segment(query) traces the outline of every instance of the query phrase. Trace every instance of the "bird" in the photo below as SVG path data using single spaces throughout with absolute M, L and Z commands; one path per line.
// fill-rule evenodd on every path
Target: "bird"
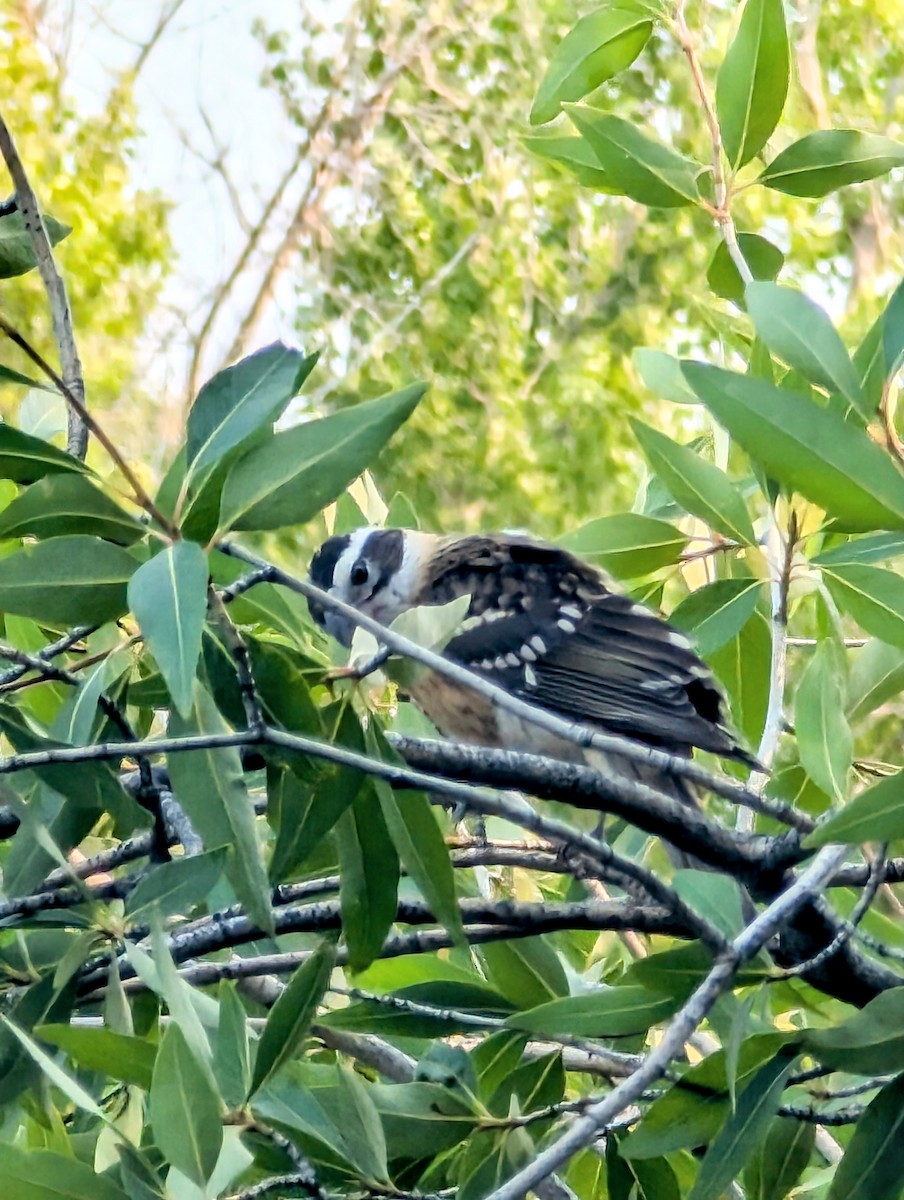
M 566 719 L 687 758 L 695 748 L 757 766 L 726 719 L 724 694 L 687 637 L 654 611 L 619 592 L 605 572 L 557 545 L 514 534 L 439 535 L 412 530 L 366 527 L 326 539 L 311 559 L 310 582 L 386 626 L 412 607 L 443 605 L 469 595 L 468 614 L 443 649 L 446 656 L 517 697 Z M 686 804 L 696 804 L 696 791 L 687 781 L 647 764 L 606 752 L 588 751 L 492 704 L 491 700 L 430 669 L 406 685 L 411 698 L 443 736 L 467 743 L 531 752 L 591 765 L 653 786 Z M 355 622 L 313 599 L 308 604 L 314 620 L 346 647 L 351 645 Z

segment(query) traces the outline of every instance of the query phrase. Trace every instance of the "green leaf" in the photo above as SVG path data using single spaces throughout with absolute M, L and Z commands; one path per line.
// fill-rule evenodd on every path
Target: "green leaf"
M 251 1085 L 251 1050 L 246 1011 L 238 992 L 236 984 L 231 981 L 222 981 L 218 988 L 219 1018 L 215 1042 L 214 1063 L 215 1076 L 224 1102 L 228 1108 L 238 1108 L 243 1105 Z
M 156 1045 L 141 1038 L 123 1035 L 106 1028 L 80 1027 L 68 1024 L 48 1024 L 36 1027 L 35 1034 L 41 1040 L 57 1047 L 84 1069 L 102 1073 L 125 1083 L 133 1084 L 146 1091 L 150 1089 L 157 1052 Z
M 815 1126 L 807 1122 L 779 1116 L 774 1119 L 765 1137 L 748 1160 L 744 1175 L 748 1200 L 783 1200 L 795 1185 L 809 1162 L 813 1150 L 816 1131 Z
M 872 179 L 904 164 L 904 145 L 882 136 L 846 129 L 831 129 L 809 134 L 785 149 L 765 169 L 757 181 L 767 187 L 794 196 L 820 198 L 841 187 Z
M 463 1094 L 427 1081 L 407 1084 L 374 1084 L 369 1091 L 381 1117 L 391 1158 L 430 1159 L 465 1139 L 472 1131 L 478 1120 L 472 1105 Z
M 290 525 L 303 524 L 339 495 L 371 463 L 396 430 L 407 420 L 426 391 L 426 384 L 414 384 L 401 390 L 280 433 L 242 457 L 230 471 L 223 490 L 220 519 L 221 529 L 275 529 Z
M 6 382 L 13 383 L 36 389 L 58 395 L 55 388 L 48 384 L 32 378 L 13 369 L 0 364 L 0 382 Z
M 201 388 L 188 416 L 186 450 L 190 476 L 196 476 L 250 436 L 276 419 L 299 390 L 316 363 L 318 354 L 302 357 L 300 352 L 277 342 L 254 353 L 216 375 Z
M 822 791 L 836 800 L 845 799 L 853 754 L 853 738 L 844 713 L 844 690 L 837 670 L 834 649 L 828 642 L 823 642 L 816 649 L 807 665 L 798 685 L 795 700 L 795 725 L 801 762 L 807 773 Z
M 847 717 L 853 726 L 904 690 L 904 650 L 889 645 L 877 639 L 870 639 L 854 656 L 849 679 Z
M 690 635 L 701 654 L 705 657 L 738 635 L 753 614 L 763 587 L 763 580 L 747 578 L 718 580 L 703 586 L 684 599 L 669 615 L 669 623 Z
M 167 1161 L 200 1187 L 204 1187 L 216 1165 L 222 1143 L 221 1105 L 207 1073 L 198 1061 L 192 1048 L 178 1024 L 172 1023 L 165 1028 L 160 1044 L 150 1094 L 150 1119 L 153 1126 L 155 1142 Z
M 813 565 L 830 566 L 837 564 L 865 563 L 872 564 L 904 555 L 904 535 L 888 533 L 879 533 L 861 537 L 847 539 L 841 544 L 820 552 L 809 560 Z
M 78 535 L 55 538 L 27 546 L 4 559 L 0 585 L 0 609 L 54 625 L 98 624 L 120 617 L 127 609 L 127 582 L 138 566 L 136 562 L 125 550 L 95 537 Z
M 742 912 L 741 894 L 737 883 L 731 877 L 700 869 L 684 868 L 675 873 L 673 886 L 681 899 L 691 908 L 705 915 L 726 938 L 734 938 L 745 924 Z
M 445 841 L 432 807 L 422 793 L 408 790 L 398 797 L 386 781 L 374 779 L 374 785 L 387 828 L 402 865 L 429 905 L 437 920 L 462 947 L 466 944 L 456 894 L 454 875 Z M 370 723 L 364 732 L 370 757 L 401 763 L 401 759 L 387 744 L 374 725 Z
M 0 279 L 6 279 L 21 275 L 33 269 L 37 264 L 32 245 L 32 241 L 21 212 L 16 211 L 0 217 Z M 42 213 L 43 221 L 51 246 L 55 246 L 72 232 L 71 227 L 62 223 L 46 213 Z
M 340 868 L 340 898 L 344 937 L 348 951 L 350 969 L 355 973 L 364 969 L 377 957 L 396 915 L 399 869 L 398 856 L 386 826 L 371 780 L 356 789 L 351 805 L 345 809 L 335 826 Z
M 609 4 L 583 17 L 556 47 L 531 109 L 530 124 L 541 125 L 554 119 L 560 111 L 562 101 L 578 101 L 630 65 L 642 50 L 652 31 L 649 11 L 626 0 L 618 0 L 617 4 Z
M 876 1075 L 904 1069 L 904 989 L 895 988 L 881 993 L 848 1019 L 834 1026 L 806 1031 L 804 1037 L 806 1047 L 816 1055 L 820 1062 L 841 1070 L 866 1075 Z M 878 833 L 875 840 L 882 840 L 882 834 Z
M 343 1136 L 353 1160 L 366 1178 L 383 1182 L 389 1182 L 386 1141 L 379 1113 L 372 1098 L 372 1088 L 365 1084 L 357 1072 L 346 1067 L 340 1067 L 338 1074 L 338 1097 L 344 1117 L 343 1126 Z
M 836 1171 L 828 1192 L 828 1200 L 876 1200 L 880 1197 L 899 1197 L 904 1179 L 904 1076 L 900 1076 L 883 1088 L 860 1117 L 844 1156 Z
M 755 612 L 737 635 L 717 650 L 710 653 L 710 664 L 729 697 L 732 720 L 751 746 L 757 746 L 761 735 L 768 702 L 771 643 L 768 623 L 759 612 Z
M 322 941 L 315 951 L 295 972 L 271 1009 L 258 1045 L 249 1098 L 273 1076 L 285 1062 L 294 1057 L 307 1037 L 319 1006 L 327 989 L 335 962 L 336 949 L 333 941 Z
M 506 1020 L 508 1027 L 524 1030 L 534 1035 L 563 1034 L 594 1037 L 611 1037 L 642 1033 L 672 1014 L 678 1005 L 673 998 L 654 994 L 639 985 L 599 987 L 588 993 L 555 1000 L 509 1016 Z
M 648 574 L 663 567 L 676 564 L 688 541 L 687 536 L 674 526 L 666 522 L 635 514 L 620 514 L 593 520 L 561 539 L 561 546 L 580 556 L 599 558 L 604 567 L 619 578 L 628 579 Z
M 2 1144 L 0 1148 L 0 1190 L 6 1200 L 129 1200 L 126 1194 L 109 1177 L 97 1174 L 85 1163 L 71 1156 L 38 1149 L 26 1150 L 10 1144 Z
M 292 876 L 314 853 L 351 803 L 361 786 L 363 778 L 359 772 L 333 765 L 324 765 L 310 780 L 302 779 L 292 770 L 281 771 L 268 788 L 273 814 L 268 811 L 271 821 L 278 812 L 277 836 L 270 865 L 270 878 L 275 883 Z
M 697 180 L 705 168 L 679 155 L 644 133 L 630 122 L 584 105 L 562 104 L 564 109 L 580 133 L 590 145 L 608 179 L 626 195 L 639 202 L 654 207 L 678 207 L 699 202 Z
M 698 405 L 699 400 L 695 393 L 690 389 L 683 375 L 680 361 L 672 355 L 656 349 L 642 347 L 633 351 L 632 360 L 643 383 L 654 395 L 673 403 Z
M 144 526 L 127 513 L 84 476 L 76 473 L 63 473 L 47 476 L 29 487 L 0 512 L 0 538 L 32 537 L 41 539 L 70 534 L 89 534 L 123 545 L 130 545 L 144 535 Z
M 477 952 L 490 982 L 506 999 L 523 1008 L 539 1006 L 548 1001 L 567 996 L 569 992 L 568 981 L 558 957 L 549 941 L 541 936 L 509 942 L 488 943 Z
M 225 747 L 169 754 L 168 767 L 174 790 L 189 819 L 207 847 L 231 846 L 234 850 L 227 863 L 226 873 L 239 899 L 255 922 L 265 931 L 273 931 L 269 886 L 261 858 L 253 807 L 246 789 L 240 756 L 235 748 Z M 207 691 L 196 684 L 195 701 L 189 716 L 184 719 L 174 712 L 170 718 L 170 733 L 176 737 L 197 734 L 225 733 L 228 729 Z
M 155 908 L 165 917 L 176 914 L 186 915 L 207 898 L 226 868 L 230 851 L 226 845 L 210 851 L 158 864 L 152 872 L 140 881 L 126 899 L 126 914 L 133 920 Z
M 26 1032 L 4 1015 L 0 1015 L 0 1020 L 8 1031 L 18 1040 L 27 1053 L 40 1069 L 43 1076 L 52 1086 L 60 1090 L 72 1104 L 98 1119 L 104 1120 L 106 1115 L 94 1099 L 77 1080 L 71 1076 Z
M 191 710 L 194 684 L 201 647 L 201 638 L 207 610 L 208 567 L 207 556 L 201 547 L 193 542 L 179 541 L 169 546 L 139 567 L 129 582 L 128 600 L 146 643 L 155 659 L 179 714 L 185 718 Z
M 865 842 L 879 842 L 892 841 L 904 836 L 904 772 L 900 772 L 883 780 L 862 792 L 806 837 L 805 845 L 815 847 L 836 843 L 861 844 Z
M 894 377 L 900 371 L 904 357 L 904 281 L 902 281 L 892 294 L 880 319 L 882 331 L 882 343 L 885 379 Z
M 729 161 L 734 168 L 744 165 L 763 148 L 780 120 L 787 94 L 789 78 L 789 50 L 782 0 L 746 0 L 736 36 L 729 47 L 718 74 L 716 92 L 716 108 L 724 146 Z
M 769 476 L 821 506 L 848 531 L 904 528 L 904 480 L 887 454 L 864 432 L 843 419 L 840 414 L 812 403 L 807 398 L 775 387 L 765 380 L 744 376 L 706 364 L 687 362 L 682 367 L 688 382 L 720 423 Z
M 778 1108 L 783 1090 L 798 1052 L 795 1047 L 784 1047 L 775 1057 L 760 1068 L 740 1094 L 734 1111 L 707 1150 L 688 1200 L 716 1200 L 724 1194 L 738 1174 L 754 1148 L 763 1137 Z
M 836 563 L 830 568 L 822 566 L 822 576 L 835 602 L 841 610 L 853 617 L 866 632 L 893 646 L 904 649 L 904 578 L 890 570 L 869 565 Z
M 681 446 L 665 435 L 635 419 L 631 419 L 630 423 L 651 468 L 659 477 L 676 502 L 690 514 L 698 517 L 713 529 L 732 539 L 748 545 L 756 544 L 755 534 L 743 499 L 725 474 L 713 464 L 707 462 L 686 446 Z
M 776 279 L 785 261 L 783 252 L 765 238 L 757 234 L 741 232 L 736 237 L 742 256 L 755 280 L 767 281 Z M 745 302 L 745 292 L 746 284 L 732 258 L 724 241 L 719 240 L 707 270 L 707 280 L 714 293 L 743 307 Z
M 600 166 L 595 155 L 587 142 L 578 135 L 564 135 L 560 133 L 546 132 L 540 134 L 523 137 L 522 142 L 529 151 L 565 168 L 584 186 L 605 193 L 618 192 Z
M 747 286 L 745 296 L 747 307 L 759 335 L 770 349 L 810 381 L 844 396 L 852 406 L 869 418 L 871 414 L 862 394 L 857 372 L 840 337 L 823 309 L 797 290 L 769 282 L 754 282 Z
M 25 484 L 40 479 L 46 475 L 63 472 L 86 473 L 88 469 L 83 463 L 66 452 L 41 439 L 22 432 L 5 423 L 0 423 L 0 479 L 6 479 Z

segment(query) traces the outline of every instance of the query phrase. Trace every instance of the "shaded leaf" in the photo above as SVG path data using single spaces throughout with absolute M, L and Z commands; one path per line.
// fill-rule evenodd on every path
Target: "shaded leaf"
M 569 994 L 568 981 L 562 966 L 550 942 L 541 936 L 509 942 L 488 943 L 477 951 L 491 984 L 508 1000 L 522 1008 L 534 1007 Z
M 354 799 L 336 823 L 336 835 L 340 866 L 340 897 L 344 937 L 348 950 L 350 970 L 361 971 L 376 958 L 396 916 L 399 873 L 398 856 L 385 824 L 380 806 L 373 789 L 373 781 L 369 780 L 355 791 Z
M 6 382 L 13 383 L 37 389 L 57 395 L 55 388 L 48 384 L 32 378 L 13 369 L 0 364 L 0 382 Z
M 895 988 L 881 993 L 846 1021 L 829 1028 L 808 1030 L 803 1034 L 806 1047 L 814 1053 L 821 1063 L 847 1071 L 867 1075 L 878 1075 L 904 1069 L 904 991 Z M 883 834 L 877 833 L 876 840 L 882 838 Z
M 0 1145 L 0 1188 L 6 1200 L 129 1200 L 128 1196 L 108 1177 L 96 1174 L 88 1165 L 71 1156 L 38 1149 L 26 1150 L 10 1144 Z
M 871 414 L 862 394 L 857 372 L 840 337 L 823 309 L 797 290 L 769 282 L 755 282 L 748 285 L 745 292 L 746 305 L 759 335 L 769 348 L 810 381 L 844 396 L 852 406 L 869 418 Z
M 872 1200 L 899 1195 L 904 1177 L 904 1076 L 900 1076 L 884 1087 L 868 1106 L 856 1125 L 853 1135 L 829 1188 L 827 1200 Z
M 631 513 L 597 518 L 562 538 L 560 545 L 579 556 L 598 558 L 604 567 L 618 577 L 628 579 L 647 574 L 678 562 L 688 540 L 687 536 L 673 525 L 656 519 Z
M 222 981 L 218 990 L 219 1014 L 213 1063 L 216 1079 L 225 1104 L 230 1108 L 237 1108 L 244 1104 L 251 1085 L 251 1050 L 246 1011 L 237 990 L 236 984 L 231 981 Z
M 597 88 L 604 82 L 629 66 L 642 50 L 653 29 L 649 11 L 640 5 L 633 5 L 630 0 L 616 0 L 580 19 L 574 27 L 562 40 L 553 53 L 530 112 L 530 124 L 541 125 L 554 119 L 559 114 L 562 101 L 578 101 Z
M 61 473 L 47 476 L 29 487 L 0 512 L 0 538 L 34 537 L 40 539 L 69 534 L 90 534 L 123 545 L 130 545 L 144 535 L 144 526 L 121 508 L 83 475 L 75 473 Z
M 807 398 L 776 388 L 765 380 L 739 375 L 707 364 L 683 363 L 684 376 L 716 418 L 769 476 L 820 505 L 847 530 L 904 528 L 904 480 L 884 450 L 839 414 L 810 402 Z
M 343 1113 L 343 1135 L 353 1160 L 366 1178 L 383 1182 L 388 1181 L 387 1148 L 379 1113 L 372 1098 L 372 1088 L 366 1086 L 356 1071 L 341 1067 L 338 1073 L 338 1097 Z
M 838 676 L 835 651 L 829 642 L 823 642 L 816 649 L 806 667 L 798 685 L 795 700 L 795 725 L 801 762 L 811 779 L 829 796 L 841 801 L 846 795 L 853 754 L 853 738 L 844 713 L 844 689 Z
M 776 279 L 785 261 L 783 252 L 759 234 L 741 232 L 736 237 L 742 255 L 755 280 L 767 281 Z M 746 284 L 732 258 L 724 241 L 719 240 L 707 270 L 707 281 L 716 295 L 744 306 Z
M 223 491 L 220 520 L 222 529 L 274 529 L 306 522 L 340 494 L 374 459 L 395 431 L 407 420 L 426 391 L 426 384 L 415 384 L 383 397 L 304 424 L 277 435 L 241 458 L 229 473 Z
M 741 166 L 759 153 L 773 132 L 782 114 L 787 94 L 789 78 L 789 50 L 782 0 L 746 0 L 737 32 L 725 56 L 717 78 L 716 109 L 726 155 L 734 168 Z
M 258 430 L 273 422 L 297 393 L 316 363 L 318 355 L 303 356 L 299 351 L 277 342 L 246 357 L 236 364 L 218 373 L 202 387 L 190 410 L 187 423 L 186 453 L 191 475 L 197 475 Z
M 146 642 L 157 663 L 176 708 L 181 716 L 186 717 L 191 710 L 194 683 L 201 646 L 201 638 L 207 610 L 208 565 L 206 553 L 194 542 L 178 541 L 157 554 L 139 567 L 129 582 L 128 600 Z
M 158 864 L 152 872 L 142 879 L 126 899 L 126 913 L 132 920 L 154 908 L 164 917 L 176 914 L 187 914 L 209 895 L 225 869 L 229 855 L 229 847 L 223 846 L 210 851 Z
M 249 1097 L 259 1090 L 282 1065 L 296 1054 L 308 1035 L 319 1005 L 329 984 L 336 956 L 335 944 L 331 941 L 322 941 L 315 951 L 295 972 L 271 1009 L 258 1045 Z
M 103 1073 L 123 1082 L 133 1084 L 146 1091 L 150 1089 L 157 1052 L 157 1046 L 142 1038 L 129 1036 L 104 1028 L 81 1027 L 69 1024 L 45 1024 L 35 1028 L 35 1035 L 42 1040 L 56 1046 L 83 1068 Z
M 96 537 L 77 535 L 54 538 L 26 546 L 3 560 L 3 570 L 0 576 L 0 609 L 30 617 L 38 621 L 69 626 L 80 624 L 97 624 L 120 617 L 127 609 L 127 582 L 139 564 L 124 550 Z
M 798 1181 L 812 1154 L 816 1132 L 815 1126 L 807 1122 L 779 1116 L 774 1118 L 767 1134 L 747 1162 L 744 1176 L 748 1200 L 783 1200 Z
M 86 473 L 88 469 L 82 462 L 48 442 L 25 433 L 7 424 L 0 422 L 0 479 L 8 479 L 20 483 L 30 483 L 50 474 L 65 472 Z
M 202 1188 L 210 1177 L 218 1159 L 223 1137 L 219 1099 L 213 1089 L 208 1075 L 196 1058 L 179 1025 L 171 1022 L 164 1030 L 157 1057 L 150 1094 L 150 1118 L 153 1126 L 155 1142 L 169 1163 Z
M 15 211 L 0 217 L 0 280 L 21 275 L 33 269 L 37 264 L 30 235 L 21 212 Z M 43 223 L 51 246 L 55 246 L 72 232 L 72 228 L 46 213 L 42 213 Z
M 254 811 L 246 789 L 240 756 L 235 748 L 226 747 L 170 754 L 168 766 L 174 790 L 195 829 L 208 847 L 231 846 L 234 850 L 227 863 L 227 876 L 252 919 L 265 931 L 273 929 L 269 887 L 259 851 Z M 188 719 L 172 713 L 169 730 L 173 736 L 227 732 L 227 727 L 207 691 L 196 684 L 195 701 Z
M 701 654 L 705 656 L 718 649 L 737 636 L 753 614 L 764 585 L 762 580 L 749 578 L 718 580 L 699 588 L 681 602 L 669 615 L 669 622 L 690 635 Z
M 680 506 L 725 536 L 748 545 L 755 544 L 755 535 L 744 501 L 724 472 L 698 455 L 688 447 L 680 445 L 665 435 L 635 419 L 631 419 L 631 426 L 651 467 Z
M 840 610 L 851 615 L 868 633 L 893 646 L 904 649 L 904 579 L 895 572 L 883 568 L 861 564 L 847 564 L 835 563 L 830 569 L 823 566 L 822 577 Z
M 841 187 L 872 179 L 904 164 L 904 145 L 882 136 L 845 129 L 815 131 L 787 147 L 762 171 L 758 181 L 767 187 L 794 196 L 819 198 Z
M 582 105 L 567 104 L 563 107 L 581 135 L 587 140 L 611 184 L 633 200 L 655 207 L 678 207 L 699 202 L 697 179 L 703 170 L 701 166 L 679 155 L 622 118 Z
M 878 842 L 891 841 L 904 836 L 904 772 L 900 772 L 883 780 L 862 792 L 806 837 L 806 845 L 815 847 L 835 843 L 861 844 L 865 842 Z
M 565 135 L 558 133 L 544 133 L 522 138 L 524 146 L 533 153 L 567 169 L 584 186 L 605 193 L 619 192 L 609 180 L 588 143 L 578 135 Z M 390 526 L 388 519 L 386 527 L 395 527 L 395 522 Z
M 855 655 L 849 677 L 847 717 L 853 726 L 883 704 L 904 690 L 904 650 L 891 646 L 876 639 L 870 639 Z
M 524 1030 L 534 1035 L 557 1034 L 597 1037 L 613 1037 L 644 1032 L 673 1013 L 677 1007 L 673 998 L 654 994 L 639 986 L 628 985 L 595 989 L 591 992 L 552 1001 L 509 1016 L 505 1021 L 509 1027 Z

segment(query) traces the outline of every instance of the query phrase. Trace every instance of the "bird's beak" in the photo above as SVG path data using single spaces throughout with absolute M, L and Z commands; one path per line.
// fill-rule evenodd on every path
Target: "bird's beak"
M 351 647 L 356 626 L 351 619 L 335 611 L 326 611 L 324 619 L 324 625 L 327 632 L 329 634 L 347 648 Z

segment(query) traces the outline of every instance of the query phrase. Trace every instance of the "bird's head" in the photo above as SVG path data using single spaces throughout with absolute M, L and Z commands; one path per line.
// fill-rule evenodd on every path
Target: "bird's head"
M 327 539 L 312 558 L 309 581 L 386 626 L 416 604 L 436 537 L 409 530 L 367 527 Z M 355 624 L 346 617 L 312 600 L 309 604 L 311 615 L 330 634 L 346 646 L 351 646 Z

